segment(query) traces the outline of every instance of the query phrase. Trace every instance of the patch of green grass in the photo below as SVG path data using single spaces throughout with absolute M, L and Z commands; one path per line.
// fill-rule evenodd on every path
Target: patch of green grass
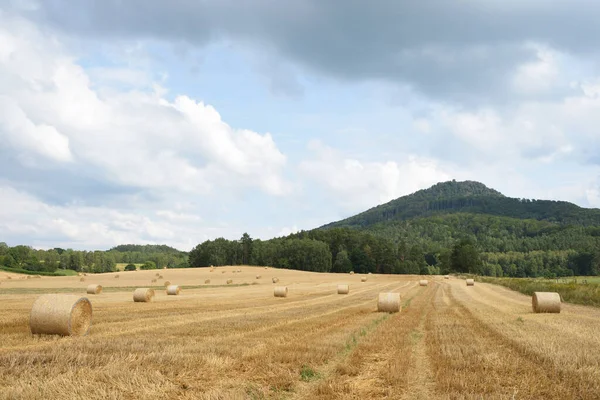
M 2 266 L 0 266 L 0 270 L 2 270 L 8 272 L 22 274 L 30 275 L 51 276 L 62 276 L 57 270 L 57 272 L 35 271 L 31 271 L 20 268 L 14 268 Z
M 77 276 L 77 271 L 75 271 L 68 269 L 62 270 L 64 269 L 58 269 L 54 272 L 55 276 Z
M 517 322 L 523 324 L 524 322 L 524 321 L 522 317 L 518 317 L 516 320 Z
M 300 379 L 304 382 L 309 382 L 320 378 L 320 374 L 313 369 L 309 366 L 305 365 L 302 365 L 300 372 Z
M 582 283 L 582 278 L 578 278 L 576 283 L 574 279 L 563 281 L 558 283 L 554 280 L 531 278 L 506 278 L 476 277 L 478 281 L 487 283 L 498 284 L 527 295 L 533 295 L 534 292 L 556 292 L 560 294 L 562 301 L 577 304 L 587 305 L 600 307 L 600 283 L 593 283 L 589 281 L 597 277 L 583 277 L 588 279 L 588 284 Z
M 411 343 L 413 344 L 417 344 L 423 337 L 423 333 L 422 332 L 417 330 L 413 330 L 410 334 Z

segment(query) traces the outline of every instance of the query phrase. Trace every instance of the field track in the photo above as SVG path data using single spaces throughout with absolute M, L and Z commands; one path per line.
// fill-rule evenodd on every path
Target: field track
M 418 287 L 419 276 L 368 275 L 368 282 L 360 283 L 361 275 L 321 274 L 250 267 L 219 267 L 213 272 L 202 269 L 123 272 L 84 277 L 50 277 L 26 279 L 0 277 L 0 399 L 76 398 L 95 399 L 385 399 L 600 399 L 600 309 L 564 304 L 561 314 L 532 314 L 530 297 L 497 286 L 478 283 L 473 287 L 466 287 L 464 280 L 429 277 L 429 287 Z M 93 325 L 87 337 L 31 336 L 27 324 L 32 303 L 41 292 L 68 291 L 87 296 L 94 305 Z M 377 294 L 386 291 L 400 292 L 404 309 L 398 314 L 376 313 Z M 133 303 L 131 287 L 147 287 L 153 285 L 158 294 L 152 303 Z M 167 296 L 161 287 L 164 280 L 195 288 L 183 290 L 181 296 Z M 99 295 L 84 295 L 88 283 L 98 283 L 109 289 Z M 286 285 L 290 290 L 287 298 L 273 298 L 273 286 Z M 350 283 L 349 295 L 336 294 L 337 283 Z M 152 284 L 157 272 L 165 277 Z M 270 281 L 275 275 L 282 280 L 276 285 Z M 231 278 L 236 286 L 226 286 L 225 280 Z M 204 279 L 211 279 L 211 285 L 203 285 Z

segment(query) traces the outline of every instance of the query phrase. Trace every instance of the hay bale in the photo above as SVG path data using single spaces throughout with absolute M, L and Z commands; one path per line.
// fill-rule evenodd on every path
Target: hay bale
M 261 279 L 261 275 L 256 275 L 256 279 Z
M 269 269 L 267 268 L 269 267 L 264 267 L 265 270 Z
M 12 276 L 7 276 L 8 281 L 9 280 L 12 280 Z
M 26 279 L 30 279 L 33 277 L 29 275 L 28 276 L 27 274 Z
M 117 274 L 113 277 L 115 278 L 119 278 L 119 274 Z
M 350 274 L 354 275 L 352 274 L 356 273 L 354 271 L 350 271 Z
M 231 279 L 229 279 L 225 282 L 228 284 L 232 284 L 233 282 L 233 280 Z
M 225 274 L 227 272 L 225 271 L 221 271 L 222 274 Z
M 170 281 L 165 281 L 164 284 L 165 287 L 167 287 L 172 284 L 171 283 Z
M 159 275 L 158 278 L 160 280 L 165 278 L 161 275 Z
M 466 281 L 466 285 L 469 286 L 474 286 L 475 282 L 474 279 L 467 279 Z
M 279 278 L 275 277 L 273 277 L 272 280 L 273 283 L 277 283 L 279 282 Z
M 82 274 L 81 273 L 77 273 L 77 276 L 82 276 Z
M 53 334 L 67 336 L 83 336 L 87 334 L 91 325 L 92 319 L 92 306 L 90 301 L 86 298 L 68 294 L 46 294 L 37 298 L 32 307 L 30 315 L 30 330 L 32 334 Z
M 92 284 L 88 285 L 86 290 L 87 294 L 94 294 L 96 295 L 101 293 L 103 288 L 101 285 L 95 284 Z
M 157 272 L 156 274 L 155 272 L 155 276 L 158 277 L 160 276 L 160 273 Z
M 288 288 L 285 286 L 279 286 L 274 288 L 274 296 L 277 297 L 287 297 L 288 292 Z
M 151 283 L 156 283 L 157 281 L 157 279 L 153 279 L 152 278 Z
M 428 286 L 428 280 L 420 280 L 419 283 L 420 286 Z
M 400 293 L 380 293 L 378 296 L 378 300 L 377 307 L 379 312 L 387 312 L 392 313 L 401 311 L 400 297 Z
M 361 282 L 366 282 L 367 281 L 367 277 L 362 277 L 361 280 Z
M 538 313 L 560 313 L 561 309 L 561 298 L 558 292 L 534 292 L 532 298 L 532 304 L 533 312 Z
M 166 291 L 167 289 L 167 295 L 179 295 L 180 293 L 180 287 L 177 285 L 168 285 Z
M 449 275 L 445 275 L 444 278 L 445 279 L 449 279 L 450 278 Z
M 87 276 L 87 273 L 83 273 L 83 276 Z
M 236 271 L 239 273 L 243 272 L 239 269 Z
M 345 284 L 341 284 L 337 286 L 337 293 L 340 294 L 348 294 L 349 292 L 349 285 Z
M 206 284 L 210 284 L 211 280 L 209 279 L 207 279 L 203 282 Z
M 368 275 L 372 275 L 372 272 L 369 272 Z
M 85 281 L 85 277 L 81 277 L 80 280 L 80 282 L 84 282 Z
M 133 298 L 134 302 L 150 302 L 154 296 L 155 294 L 154 290 L 150 288 L 138 288 L 134 291 L 133 296 Z

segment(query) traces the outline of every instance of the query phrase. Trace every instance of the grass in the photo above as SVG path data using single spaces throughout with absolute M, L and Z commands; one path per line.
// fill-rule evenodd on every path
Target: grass
M 306 365 L 301 366 L 300 375 L 300 380 L 304 382 L 309 382 L 320 378 L 320 374 L 310 367 Z
M 600 307 L 600 283 L 590 283 L 595 279 L 587 277 L 574 280 L 566 281 L 566 283 L 556 283 L 556 280 L 539 279 L 531 278 L 503 278 L 477 277 L 476 279 L 481 282 L 498 284 L 527 295 L 531 295 L 535 292 L 539 291 L 546 292 L 558 292 L 564 302 Z M 589 280 L 587 284 L 582 283 L 584 278 Z
M 57 276 L 76 275 L 77 272 L 69 270 L 56 270 L 55 272 L 39 271 L 30 271 L 25 269 L 19 268 L 15 268 L 0 266 L 0 270 L 13 273 L 30 275 L 51 276 Z

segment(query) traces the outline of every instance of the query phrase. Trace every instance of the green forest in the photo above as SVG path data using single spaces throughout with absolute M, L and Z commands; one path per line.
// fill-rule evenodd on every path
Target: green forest
M 491 276 L 516 277 L 555 277 L 579 275 L 598 275 L 600 271 L 600 210 L 582 208 L 566 202 L 509 198 L 481 183 L 470 181 L 461 182 L 449 181 L 378 206 L 352 217 L 314 229 L 268 240 L 254 239 L 245 232 L 238 241 L 219 238 L 198 244 L 189 254 L 165 245 L 120 245 L 106 251 L 79 251 L 67 249 L 36 250 L 27 246 L 10 247 L 0 242 L 0 267 L 11 270 L 40 271 L 50 274 L 63 270 L 106 272 L 114 271 L 116 263 L 144 264 L 143 268 L 174 268 L 231 265 L 257 265 L 320 272 L 339 272 L 412 274 L 469 273 Z

